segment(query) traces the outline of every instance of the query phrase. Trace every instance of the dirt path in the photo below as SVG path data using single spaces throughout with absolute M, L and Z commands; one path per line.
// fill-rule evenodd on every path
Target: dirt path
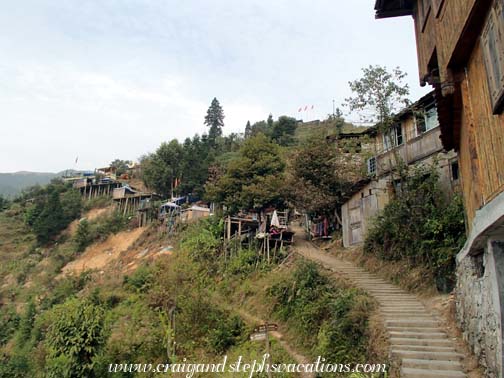
M 400 376 L 407 378 L 460 378 L 467 377 L 462 361 L 466 356 L 457 352 L 455 340 L 449 337 L 439 319 L 431 313 L 417 297 L 367 271 L 351 262 L 330 255 L 303 238 L 304 233 L 302 229 L 295 229 L 297 237 L 294 246 L 295 252 L 310 260 L 317 262 L 327 269 L 350 281 L 356 286 L 366 291 L 376 299 L 390 339 L 391 350 L 390 355 L 400 370 Z
M 311 361 L 306 357 L 294 349 L 288 342 L 284 340 L 282 333 L 278 331 L 273 331 L 268 333 L 277 340 L 285 351 L 299 364 L 305 364 Z M 229 311 L 236 312 L 246 323 L 253 324 L 257 325 L 266 323 L 265 321 L 249 313 L 242 309 L 238 309 L 227 306 Z M 300 377 L 307 378 L 314 378 L 316 375 L 309 373 L 300 373 Z

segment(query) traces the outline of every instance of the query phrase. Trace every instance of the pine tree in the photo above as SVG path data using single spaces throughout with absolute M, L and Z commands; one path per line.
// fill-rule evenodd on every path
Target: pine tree
M 274 122 L 272 114 L 270 113 L 267 119 L 268 130 L 269 129 L 270 131 L 273 127 Z
M 215 144 L 215 140 L 222 135 L 222 129 L 224 125 L 224 117 L 225 119 L 223 109 L 216 97 L 212 101 L 210 106 L 205 117 L 204 124 L 210 128 L 208 138 L 211 144 Z
M 245 131 L 244 135 L 245 139 L 249 138 L 252 134 L 252 127 L 250 121 L 247 121 L 246 128 L 245 126 Z

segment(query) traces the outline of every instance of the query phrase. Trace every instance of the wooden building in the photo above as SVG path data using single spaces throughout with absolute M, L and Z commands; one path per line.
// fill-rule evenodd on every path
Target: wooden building
M 84 199 L 89 199 L 101 196 L 111 197 L 115 189 L 121 187 L 122 183 L 112 180 L 101 180 L 97 181 L 94 177 L 84 177 L 77 179 L 73 182 L 73 187 L 79 191 Z
M 113 189 L 113 199 L 116 206 L 117 210 L 123 213 L 124 215 L 129 214 L 136 212 L 139 208 L 147 208 L 146 203 L 159 198 L 159 196 L 153 193 L 146 193 L 138 191 L 129 186 L 125 185 L 118 188 Z
M 503 372 L 504 276 L 504 192 L 504 37 L 504 0 L 377 0 L 375 6 L 377 18 L 412 15 L 415 27 L 420 79 L 422 85 L 430 84 L 434 89 L 438 106 L 442 145 L 447 150 L 455 150 L 458 154 L 462 189 L 467 217 L 468 241 L 457 257 L 457 316 L 465 336 L 478 356 L 489 377 L 502 376 Z
M 392 186 L 395 184 L 393 172 L 397 165 L 396 159 L 409 166 L 420 165 L 435 165 L 438 170 L 441 187 L 448 197 L 458 186 L 458 165 L 456 153 L 452 151 L 445 152 L 440 140 L 441 129 L 437 116 L 437 108 L 433 93 L 430 93 L 399 113 L 396 118 L 396 124 L 389 132 L 385 133 L 376 126 L 367 129 L 366 133 L 370 139 L 366 144 L 364 153 L 373 155 L 367 160 L 368 178 L 355 183 L 350 199 L 342 206 L 342 220 L 343 242 L 344 247 L 362 243 L 369 228 L 370 223 L 373 217 L 386 206 L 393 194 Z

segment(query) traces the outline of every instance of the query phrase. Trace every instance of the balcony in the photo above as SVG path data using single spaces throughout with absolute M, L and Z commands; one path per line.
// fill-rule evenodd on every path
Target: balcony
M 376 159 L 376 172 L 377 176 L 381 176 L 390 172 L 396 165 L 396 157 L 398 157 L 405 163 L 409 165 L 413 164 L 418 161 L 426 158 L 434 154 L 443 150 L 440 138 L 441 131 L 440 127 L 436 127 L 416 137 L 409 140 L 401 145 L 385 151 L 378 152 Z

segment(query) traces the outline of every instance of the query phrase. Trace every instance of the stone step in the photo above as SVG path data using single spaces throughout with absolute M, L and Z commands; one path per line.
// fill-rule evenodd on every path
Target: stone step
M 438 370 L 459 371 L 463 371 L 463 367 L 459 361 L 444 361 L 434 360 L 412 359 L 406 358 L 402 360 L 402 367 L 409 368 L 419 369 Z
M 463 355 L 455 352 L 438 352 L 416 351 L 410 351 L 406 350 L 392 349 L 392 356 L 403 358 L 416 359 L 432 360 L 451 361 L 460 361 L 463 357 Z
M 385 323 L 386 326 L 395 327 L 405 327 L 426 328 L 435 328 L 439 327 L 439 323 L 434 320 L 427 320 L 419 318 L 411 318 L 407 320 L 401 319 L 386 320 Z
M 434 346 L 426 345 L 428 346 L 420 345 L 402 345 L 392 344 L 392 346 L 395 346 L 397 350 L 398 349 L 404 350 L 419 351 L 443 352 L 456 352 L 453 346 Z
M 404 309 L 400 307 L 399 308 L 387 309 L 381 308 L 380 311 L 385 314 L 389 314 L 396 315 L 394 314 L 400 315 L 404 314 L 408 315 L 419 316 L 429 316 L 434 317 L 424 309 L 424 311 L 415 311 L 407 309 Z
M 399 319 L 403 319 L 405 320 L 410 319 L 413 317 L 424 320 L 436 320 L 436 318 L 431 315 L 427 314 L 421 314 L 409 312 L 404 312 L 402 313 L 382 313 L 382 315 L 385 319 L 386 320 Z
M 409 368 L 401 368 L 401 378 L 464 378 L 467 376 L 462 372 L 455 371 L 437 370 L 429 370 Z
M 414 327 L 406 327 L 386 326 L 387 331 L 392 332 L 432 332 L 436 333 L 438 332 L 442 332 L 442 329 L 438 327 L 429 328 L 425 328 L 419 327 L 420 328 Z
M 424 339 L 404 337 L 391 337 L 390 341 L 391 345 L 401 345 L 416 346 L 453 346 L 453 343 L 449 340 L 445 338 L 439 339 Z
M 438 332 L 434 333 L 430 332 L 390 332 L 390 337 L 393 338 L 402 338 L 423 339 L 446 339 L 447 335 L 444 333 Z

